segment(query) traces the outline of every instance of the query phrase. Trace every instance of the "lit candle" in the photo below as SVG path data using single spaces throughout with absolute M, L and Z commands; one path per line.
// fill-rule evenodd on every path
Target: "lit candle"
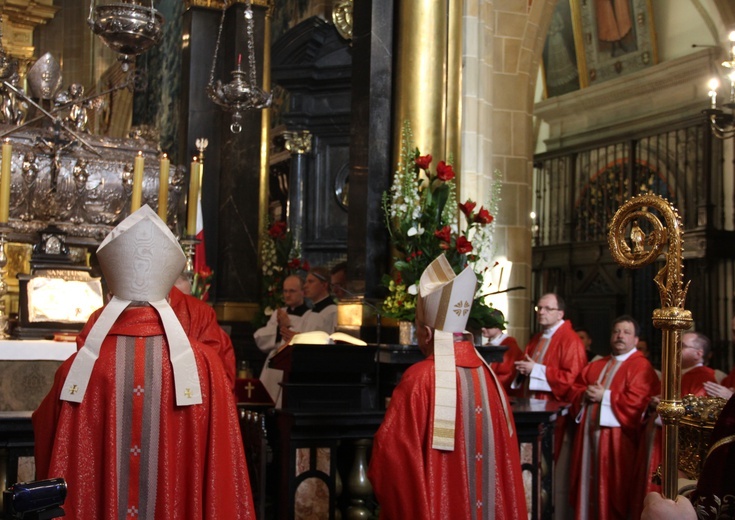
M 712 78 L 708 83 L 709 90 L 708 94 L 711 100 L 710 106 L 712 110 L 717 108 L 716 101 L 717 93 L 717 89 L 719 86 L 719 82 L 716 78 Z
M 131 202 L 131 213 L 136 211 L 141 207 L 144 163 L 144 158 L 141 150 L 139 151 L 134 161 L 133 184 Z
M 158 209 L 158 216 L 165 222 L 167 222 L 168 189 L 169 187 L 169 175 L 170 161 L 165 153 L 164 153 L 160 160 L 159 186 Z
M 2 146 L 2 161 L 0 171 L 0 222 L 4 223 L 8 222 L 9 218 L 10 191 L 11 171 L 12 146 L 9 139 L 4 139 Z
M 201 174 L 199 164 L 197 157 L 194 157 L 190 169 L 190 180 L 187 204 L 187 235 L 192 236 L 196 235 L 197 208 L 199 191 L 200 176 Z

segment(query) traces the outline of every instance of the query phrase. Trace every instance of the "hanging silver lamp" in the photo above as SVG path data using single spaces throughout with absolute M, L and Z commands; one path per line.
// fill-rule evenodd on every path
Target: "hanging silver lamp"
M 164 20 L 161 14 L 154 8 L 152 0 L 149 6 L 143 6 L 140 2 L 133 0 L 97 5 L 97 0 L 91 0 L 89 14 L 87 22 L 94 34 L 98 35 L 103 42 L 114 51 L 120 54 L 119 59 L 123 71 L 128 71 L 135 56 L 142 54 L 161 41 L 162 29 Z
M 254 15 L 250 0 L 245 3 L 244 15 L 248 56 L 247 71 L 242 68 L 242 55 L 238 54 L 237 68 L 231 72 L 232 80 L 224 85 L 219 79 L 215 82 L 214 77 L 215 69 L 220 46 L 221 38 L 228 2 L 224 3 L 215 49 L 207 92 L 209 98 L 225 110 L 233 112 L 230 130 L 234 133 L 239 133 L 242 129 L 242 112 L 248 110 L 256 110 L 271 107 L 272 95 L 258 86 L 256 80 L 256 71 L 254 35 Z

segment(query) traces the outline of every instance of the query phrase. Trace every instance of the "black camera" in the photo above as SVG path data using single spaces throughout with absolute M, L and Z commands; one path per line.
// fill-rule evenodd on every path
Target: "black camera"
M 67 495 L 67 487 L 64 478 L 51 479 L 29 482 L 17 483 L 3 492 L 4 514 L 3 518 L 7 520 L 13 519 L 36 520 L 45 520 L 65 516 L 64 510 L 60 507 L 64 502 Z

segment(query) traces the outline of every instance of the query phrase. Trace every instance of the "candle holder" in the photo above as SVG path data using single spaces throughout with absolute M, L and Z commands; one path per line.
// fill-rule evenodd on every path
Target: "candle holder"
M 7 332 L 8 324 L 8 317 L 6 313 L 6 305 L 5 298 L 8 292 L 8 286 L 6 281 L 7 273 L 7 255 L 5 250 L 5 246 L 7 242 L 8 235 L 12 229 L 8 225 L 7 223 L 0 223 L 0 338 L 4 339 L 10 337 Z
M 186 262 L 183 274 L 189 280 L 190 284 L 193 282 L 195 268 L 194 267 L 194 260 L 196 245 L 202 242 L 194 236 L 188 235 L 181 238 L 180 241 L 186 258 Z

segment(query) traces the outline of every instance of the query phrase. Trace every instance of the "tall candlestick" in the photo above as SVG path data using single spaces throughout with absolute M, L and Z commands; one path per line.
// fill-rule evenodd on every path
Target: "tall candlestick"
M 196 233 L 197 209 L 198 201 L 200 177 L 201 174 L 197 157 L 194 157 L 190 169 L 190 180 L 187 204 L 187 235 L 194 236 Z
M 141 207 L 142 193 L 143 174 L 144 168 L 144 158 L 141 150 L 139 151 L 134 161 L 133 184 L 131 200 L 131 213 L 136 211 Z
M 170 161 L 165 153 L 164 153 L 160 160 L 159 186 L 158 209 L 158 216 L 165 222 L 167 222 L 168 188 L 169 190 L 169 175 Z
M 2 161 L 0 171 L 0 222 L 4 223 L 8 222 L 9 218 L 10 193 L 12 146 L 9 139 L 4 139 L 2 146 Z

